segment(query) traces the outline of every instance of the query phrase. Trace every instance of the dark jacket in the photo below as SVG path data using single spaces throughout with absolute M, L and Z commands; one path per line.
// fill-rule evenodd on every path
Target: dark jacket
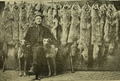
M 55 39 L 48 28 L 47 27 L 39 26 L 40 30 L 39 31 L 38 27 L 34 26 L 32 28 L 31 26 L 28 30 L 26 35 L 24 39 L 28 42 L 29 42 L 32 47 L 35 43 L 40 42 L 41 44 L 43 39 L 44 38 L 51 38 L 55 43 L 56 40 Z M 39 41 L 38 40 L 39 37 Z

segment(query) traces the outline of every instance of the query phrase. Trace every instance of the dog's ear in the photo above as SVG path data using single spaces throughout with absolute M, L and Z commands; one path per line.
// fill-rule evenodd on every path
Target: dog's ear
M 58 52 L 58 48 L 55 48 L 55 52 L 57 53 Z
M 49 41 L 52 42 L 51 38 L 48 38 Z
M 28 43 L 26 40 L 24 42 L 25 46 L 29 44 Z
M 44 39 L 43 37 L 43 41 L 44 43 Z
M 52 43 L 52 39 L 50 38 L 48 38 L 49 43 Z
M 43 38 L 43 42 L 47 41 L 45 40 L 47 39 Z

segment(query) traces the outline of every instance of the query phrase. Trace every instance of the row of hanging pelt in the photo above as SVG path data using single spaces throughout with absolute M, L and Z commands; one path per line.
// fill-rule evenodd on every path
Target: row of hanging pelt
M 36 3 L 30 3 L 22 2 L 18 4 L 19 3 L 14 2 L 14 4 L 10 4 L 9 1 L 5 6 L 2 15 L 2 31 L 4 31 L 3 36 L 4 41 L 19 40 L 23 39 L 25 35 L 28 28 L 34 24 L 34 16 L 36 13 L 40 13 L 44 16 L 43 21 L 43 25 L 47 26 L 50 30 L 53 35 L 54 35 L 55 39 L 60 41 L 61 43 L 61 45 L 65 45 L 69 43 L 73 44 L 72 45 L 73 55 L 75 54 L 76 49 L 73 49 L 77 47 L 80 51 L 81 54 L 87 62 L 88 58 L 88 52 L 89 48 L 87 47 L 91 44 L 94 45 L 93 52 L 93 58 L 96 59 L 98 55 L 99 49 L 99 45 L 106 46 L 108 46 L 108 49 L 114 49 L 115 45 L 115 43 L 118 39 L 118 31 L 119 21 L 118 23 L 119 17 L 119 11 L 117 11 L 114 5 L 115 4 L 106 4 L 104 3 L 99 7 L 97 2 L 96 2 L 91 6 L 90 7 L 88 2 L 86 2 L 81 8 L 78 2 L 75 2 L 71 5 L 70 6 L 67 2 L 63 5 L 62 5 L 59 3 L 50 4 L 50 5 L 40 2 Z

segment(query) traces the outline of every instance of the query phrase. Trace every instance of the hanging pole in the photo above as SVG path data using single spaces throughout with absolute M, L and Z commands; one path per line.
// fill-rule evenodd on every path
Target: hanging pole
M 52 1 L 52 9 L 53 7 L 53 0 Z

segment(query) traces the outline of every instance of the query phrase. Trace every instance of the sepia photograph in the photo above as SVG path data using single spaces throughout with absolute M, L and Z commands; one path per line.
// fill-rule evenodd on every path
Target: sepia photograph
M 98 80 L 99 81 L 107 80 L 120 81 L 120 0 L 0 0 L 0 81 L 85 81 L 87 80 L 94 81 Z

